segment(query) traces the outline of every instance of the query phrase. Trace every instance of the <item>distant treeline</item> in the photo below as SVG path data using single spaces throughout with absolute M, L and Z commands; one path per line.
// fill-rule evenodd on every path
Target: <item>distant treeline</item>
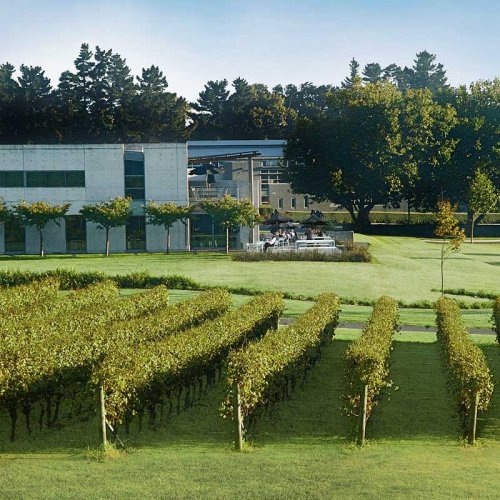
M 452 100 L 452 96 L 460 90 L 448 87 L 445 70 L 442 65 L 436 63 L 436 56 L 426 51 L 417 54 L 414 65 L 409 68 L 392 64 L 384 68 L 377 63 L 367 64 L 362 70 L 354 59 L 350 62 L 350 72 L 339 88 L 333 85 L 315 85 L 309 82 L 298 85 L 279 85 L 271 89 L 261 83 L 250 84 L 242 78 L 237 78 L 230 85 L 226 79 L 207 82 L 196 102 L 192 103 L 168 90 L 167 78 L 157 66 L 145 67 L 139 76 L 134 76 L 121 55 L 98 47 L 93 51 L 83 43 L 73 69 L 62 72 L 56 87 L 46 76 L 42 67 L 21 65 L 17 73 L 14 66 L 8 63 L 0 64 L 0 144 L 53 143 L 122 143 L 184 141 L 188 139 L 283 139 L 288 137 L 300 117 L 311 117 L 326 110 L 329 94 L 358 82 L 365 84 L 381 81 L 391 82 L 399 89 L 428 88 L 442 99 Z

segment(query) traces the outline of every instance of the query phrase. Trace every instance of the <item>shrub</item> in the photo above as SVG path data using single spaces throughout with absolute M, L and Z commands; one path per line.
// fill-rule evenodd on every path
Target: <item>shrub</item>
M 371 316 L 360 338 L 350 344 L 345 353 L 346 369 L 347 393 L 345 397 L 347 405 L 348 414 L 357 415 L 360 404 L 360 397 L 363 386 L 368 386 L 367 418 L 369 418 L 376 404 L 382 389 L 390 386 L 389 371 L 390 354 L 392 350 L 393 336 L 397 329 L 399 315 L 396 301 L 389 297 L 383 296 L 375 303 Z
M 497 340 L 500 344 L 500 296 L 498 296 L 495 301 L 494 303 L 492 320 L 493 320 L 494 327 L 497 335 Z
M 442 296 L 436 303 L 437 338 L 441 345 L 444 360 L 448 371 L 450 388 L 460 412 L 464 429 L 467 429 L 467 422 L 476 400 L 476 394 L 480 395 L 478 409 L 486 411 L 490 402 L 493 390 L 492 377 L 483 352 L 471 339 L 463 323 L 458 305 L 454 300 Z
M 233 403 L 232 385 L 237 384 L 240 394 L 242 417 L 248 417 L 254 413 L 258 407 L 278 401 L 295 389 L 296 381 L 304 377 L 307 370 L 313 366 L 319 358 L 322 345 L 332 338 L 337 325 L 340 309 L 340 300 L 333 294 L 322 294 L 315 305 L 302 316 L 290 327 L 270 331 L 260 340 L 249 344 L 242 349 L 231 354 L 228 358 L 227 397 L 223 405 L 223 414 L 230 415 Z

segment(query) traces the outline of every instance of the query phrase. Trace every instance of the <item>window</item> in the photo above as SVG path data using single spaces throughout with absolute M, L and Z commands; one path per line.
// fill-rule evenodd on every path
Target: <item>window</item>
M 4 171 L 0 173 L 0 187 L 24 187 L 24 175 L 23 171 Z
M 278 198 L 278 209 L 283 209 L 283 200 L 284 202 L 283 198 Z
M 85 172 L 83 171 L 26 171 L 26 187 L 31 187 L 35 188 L 42 187 L 85 187 Z
M 67 252 L 72 252 L 79 253 L 86 252 L 86 223 L 82 215 L 78 215 L 65 216 L 66 238 L 66 242 Z
M 66 187 L 85 187 L 85 171 L 78 171 L 74 170 L 76 171 L 66 171 Z
M 14 219 L 10 219 L 4 223 L 5 239 L 5 252 L 25 253 L 25 228 L 20 224 L 18 220 Z
M 281 177 L 282 171 L 279 169 L 262 169 L 260 173 L 261 180 L 261 184 L 263 185 L 277 183 L 282 183 L 282 181 Z
M 265 185 L 261 186 L 261 203 L 264 204 L 269 204 L 270 202 L 270 190 L 269 185 Z
M 125 185 L 125 196 L 138 200 L 145 200 L 145 189 L 144 166 L 144 158 L 142 154 L 134 153 L 134 159 L 124 159 Z
M 309 198 L 306 194 L 304 197 L 304 208 L 307 209 L 309 208 Z
M 126 226 L 126 231 L 127 251 L 146 251 L 146 225 L 144 216 L 133 216 L 128 219 Z
M 291 198 L 291 209 L 295 209 L 297 208 L 296 205 L 296 198 Z

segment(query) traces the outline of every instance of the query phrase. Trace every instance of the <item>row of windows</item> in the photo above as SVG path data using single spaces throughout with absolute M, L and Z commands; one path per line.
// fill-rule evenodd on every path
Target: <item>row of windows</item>
M 4 171 L 0 172 L 0 187 L 8 188 L 27 187 L 85 187 L 85 171 L 81 170 L 73 170 L 71 171 Z

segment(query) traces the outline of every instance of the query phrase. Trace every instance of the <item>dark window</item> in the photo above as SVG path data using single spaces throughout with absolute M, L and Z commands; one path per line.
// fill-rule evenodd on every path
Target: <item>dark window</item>
M 124 160 L 125 166 L 125 175 L 144 175 L 144 162 L 140 161 Z
M 296 198 L 291 198 L 291 209 L 296 209 Z
M 125 179 L 125 187 L 128 188 L 144 188 L 145 183 L 144 176 L 126 176 Z
M 145 200 L 144 158 L 142 154 L 133 160 L 127 159 L 124 160 L 125 184 L 125 196 L 137 200 Z
M 24 175 L 22 171 L 5 171 L 0 173 L 0 187 L 24 187 Z
M 66 234 L 67 252 L 73 252 L 77 253 L 86 252 L 86 224 L 82 215 L 72 215 L 65 218 Z
M 26 173 L 26 179 L 27 181 L 26 186 L 29 187 L 46 187 L 45 184 L 45 172 L 41 171 L 31 171 Z
M 65 172 L 63 171 L 51 171 L 45 173 L 45 183 L 46 187 L 65 187 L 66 182 L 65 177 Z
M 66 187 L 85 187 L 85 171 L 66 171 Z
M 278 198 L 278 207 L 279 209 L 283 209 L 283 198 Z
M 9 219 L 11 220 L 6 221 L 4 226 L 5 238 L 5 252 L 14 252 L 25 253 L 25 228 L 20 224 L 18 220 L 14 219 Z
M 126 226 L 126 230 L 127 250 L 132 251 L 146 251 L 146 225 L 144 216 L 133 216 L 128 219 Z
M 26 187 L 85 187 L 85 171 L 28 171 L 26 174 Z

